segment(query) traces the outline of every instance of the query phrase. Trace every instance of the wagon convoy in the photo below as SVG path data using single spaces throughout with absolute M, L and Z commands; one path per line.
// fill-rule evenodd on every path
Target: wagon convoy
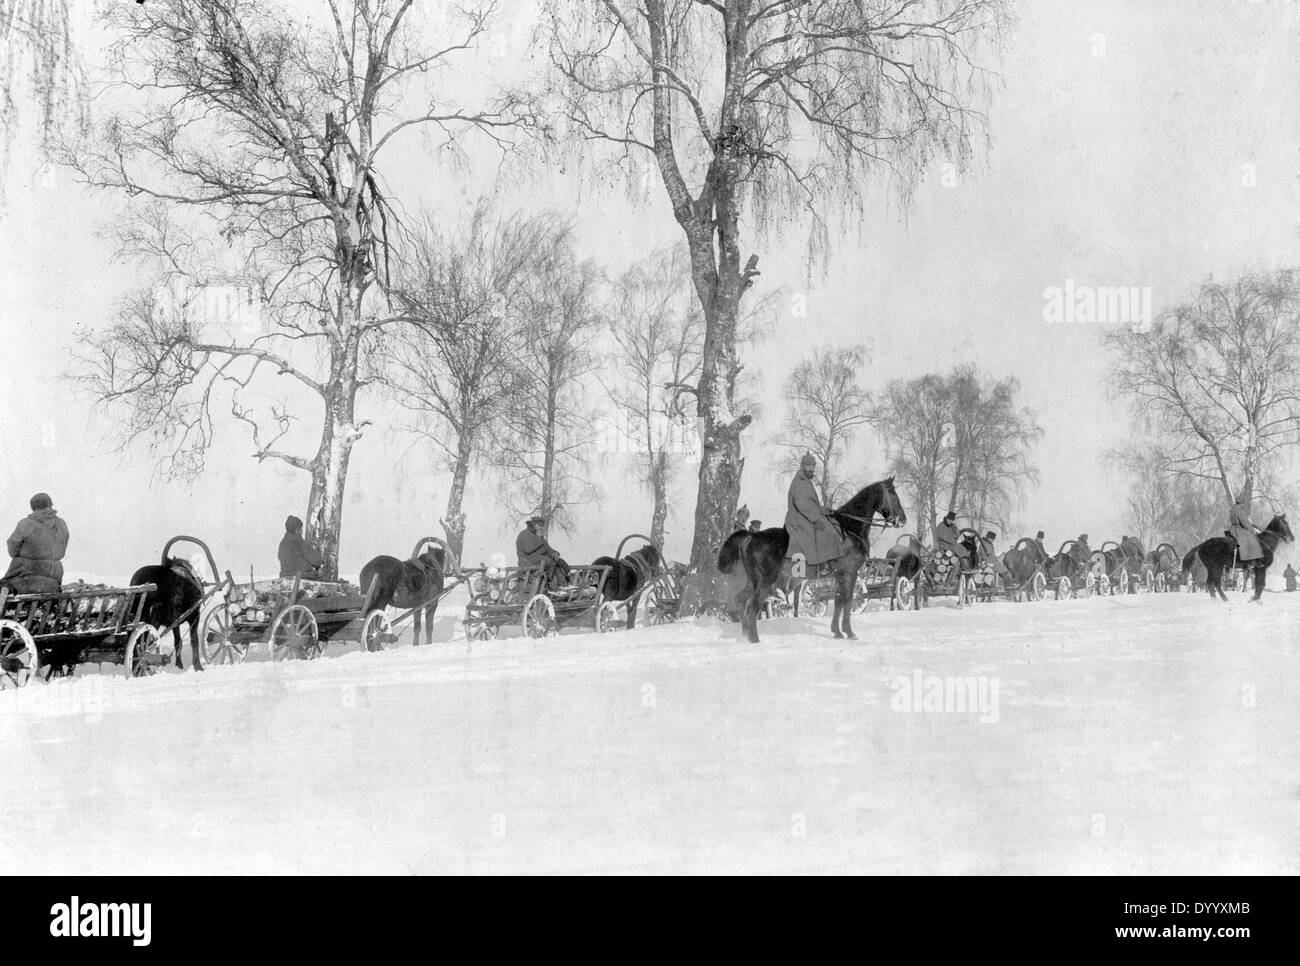
M 652 627 L 679 619 L 686 566 L 665 561 L 659 547 L 641 534 L 629 534 L 611 556 L 586 565 L 462 568 L 445 542 L 431 536 L 416 543 L 409 565 L 423 561 L 438 569 L 433 587 L 418 600 L 389 596 L 377 602 L 373 575 L 366 586 L 294 576 L 236 582 L 229 570 L 220 570 L 208 545 L 194 536 L 175 536 L 164 546 L 163 561 L 193 574 L 188 563 L 169 557 L 175 544 L 190 543 L 200 550 L 211 572 L 185 608 L 163 623 L 150 601 L 158 586 L 151 582 L 123 588 L 69 586 L 57 593 L 17 594 L 0 585 L 0 687 L 21 687 L 34 678 L 71 674 L 79 664 L 119 665 L 127 677 L 148 676 L 174 659 L 161 644 L 172 631 L 179 651 L 181 625 L 195 626 L 204 663 L 239 664 L 257 644 L 272 661 L 316 659 L 333 643 L 353 644 L 366 653 L 396 645 L 400 626 L 414 617 L 418 644 L 420 614 L 430 626 L 439 601 L 463 585 L 469 593 L 461 621 L 468 642 L 495 640 L 505 628 L 516 628 L 526 638 L 551 638 L 567 628 L 605 633 L 634 627 L 639 610 Z M 856 577 L 851 610 L 864 614 L 871 601 L 888 602 L 889 610 L 916 610 L 946 596 L 961 607 L 992 600 L 1035 601 L 1196 588 L 1196 560 L 1187 568 L 1175 547 L 1163 542 L 1147 555 L 1129 551 L 1112 540 L 1093 551 L 1068 539 L 1051 555 L 1038 540 L 1024 537 L 996 560 L 974 529 L 959 532 L 965 555 L 947 548 L 927 549 L 915 534 L 904 534 L 881 556 L 866 556 Z M 839 591 L 833 575 L 792 580 L 770 592 L 762 616 L 823 616 Z M 641 549 L 625 554 L 628 544 L 643 540 Z M 389 606 L 406 607 L 390 617 Z

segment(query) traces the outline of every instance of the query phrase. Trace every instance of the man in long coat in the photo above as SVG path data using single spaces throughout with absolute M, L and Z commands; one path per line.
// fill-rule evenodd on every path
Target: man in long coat
M 63 574 L 62 562 L 69 539 L 69 532 L 66 523 L 58 517 L 48 493 L 37 493 L 29 502 L 32 513 L 20 520 L 7 542 L 11 563 L 3 578 L 10 583 L 17 594 L 56 593 L 60 591 Z
M 1248 483 L 1240 493 L 1229 514 L 1229 522 L 1232 534 L 1238 544 L 1238 560 L 1244 562 L 1259 560 L 1264 556 L 1263 548 L 1257 536 L 1257 531 L 1251 519 L 1252 489 Z
M 797 553 L 803 553 L 809 576 L 813 576 L 821 564 L 835 559 L 842 555 L 841 535 L 834 521 L 823 504 L 814 481 L 817 466 L 815 457 L 809 452 L 801 459 L 800 468 L 791 482 L 788 493 L 788 507 L 784 525 L 790 537 L 788 556 L 792 557 Z

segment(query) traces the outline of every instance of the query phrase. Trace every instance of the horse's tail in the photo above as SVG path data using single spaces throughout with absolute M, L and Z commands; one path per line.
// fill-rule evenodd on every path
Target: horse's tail
M 747 531 L 741 530 L 735 532 L 726 539 L 720 549 L 717 561 L 717 569 L 724 574 L 729 574 L 734 571 L 737 563 L 741 562 L 743 548 L 748 544 L 748 538 L 752 535 Z
M 1184 577 L 1191 571 L 1199 545 L 1192 547 L 1184 556 L 1182 560 L 1181 572 Z
M 371 574 L 368 586 L 363 588 L 364 598 L 363 604 L 361 610 L 363 615 L 369 614 L 379 596 L 380 576 L 378 569 Z

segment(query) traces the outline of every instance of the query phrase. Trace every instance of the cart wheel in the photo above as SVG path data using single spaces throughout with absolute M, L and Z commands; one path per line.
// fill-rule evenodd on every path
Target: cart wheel
M 1073 588 L 1069 577 L 1063 576 L 1058 579 L 1056 586 L 1056 600 L 1069 599 L 1073 596 Z
M 144 677 L 154 674 L 157 667 L 165 663 L 166 659 L 161 653 L 157 628 L 147 625 L 141 625 L 131 632 L 126 645 L 124 664 L 125 673 L 128 678 Z
M 1082 593 L 1082 597 L 1087 598 L 1092 596 L 1096 589 L 1096 579 L 1094 574 L 1088 572 L 1085 577 L 1081 589 Z
M 286 608 L 275 618 L 267 634 L 272 659 L 276 661 L 290 659 L 311 660 L 321 656 L 323 647 L 320 642 L 316 620 L 312 612 L 304 605 L 296 604 Z
M 396 642 L 396 637 L 392 632 L 392 626 L 383 610 L 374 610 L 367 615 L 363 623 L 360 636 L 360 641 L 364 650 L 368 652 L 383 651 L 387 644 L 392 644 Z
M 237 640 L 229 605 L 222 602 L 209 609 L 200 622 L 200 640 L 205 664 L 237 664 L 243 661 L 247 653 L 249 645 L 247 641 Z
M 1130 580 L 1127 571 L 1121 570 L 1119 577 L 1119 595 L 1124 596 L 1128 594 L 1130 590 Z
M 646 591 L 645 602 L 646 623 L 651 626 L 674 622 L 677 617 L 677 606 L 680 600 L 674 595 L 671 583 L 667 577 L 662 577 Z
M 39 670 L 39 655 L 32 637 L 25 627 L 15 621 L 5 619 L 0 621 L 0 690 L 7 688 L 20 688 L 26 686 Z
M 495 603 L 493 597 L 487 593 L 474 594 L 467 606 L 463 622 L 467 639 L 472 641 L 496 639 L 500 632 L 500 624 L 487 619 L 482 609 Z
M 594 620 L 596 633 L 605 633 L 626 629 L 626 620 L 619 621 L 617 605 L 612 601 L 603 601 L 596 610 Z
M 525 637 L 537 638 L 557 636 L 558 630 L 554 606 L 547 594 L 536 594 L 525 607 L 522 618 L 522 627 Z
M 893 587 L 894 603 L 898 610 L 907 611 L 917 609 L 917 585 L 912 579 L 906 576 L 898 576 Z
M 799 606 L 800 614 L 812 617 L 823 617 L 828 611 L 828 602 L 824 599 L 820 598 L 812 581 L 804 580 L 800 586 L 799 595 Z
M 1034 602 L 1038 602 L 1046 599 L 1047 587 L 1047 581 L 1045 576 L 1040 571 L 1035 573 L 1029 588 L 1028 600 Z
M 1164 573 L 1160 572 L 1155 575 L 1154 582 L 1154 593 L 1166 593 L 1166 579 Z

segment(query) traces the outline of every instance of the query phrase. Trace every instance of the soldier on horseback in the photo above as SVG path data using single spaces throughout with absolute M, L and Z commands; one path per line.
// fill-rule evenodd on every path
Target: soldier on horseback
M 807 577 L 816 576 L 822 565 L 839 557 L 843 553 L 841 531 L 824 505 L 814 480 L 817 466 L 816 457 L 807 452 L 800 461 L 800 468 L 791 482 L 788 493 L 788 507 L 784 525 L 790 539 L 787 556 L 793 557 L 797 553 L 803 553 Z
M 1257 534 L 1258 530 L 1251 519 L 1252 487 L 1248 482 L 1241 491 L 1229 514 L 1230 534 L 1237 544 L 1237 559 L 1244 565 L 1250 564 L 1250 569 L 1254 569 L 1265 555 Z

